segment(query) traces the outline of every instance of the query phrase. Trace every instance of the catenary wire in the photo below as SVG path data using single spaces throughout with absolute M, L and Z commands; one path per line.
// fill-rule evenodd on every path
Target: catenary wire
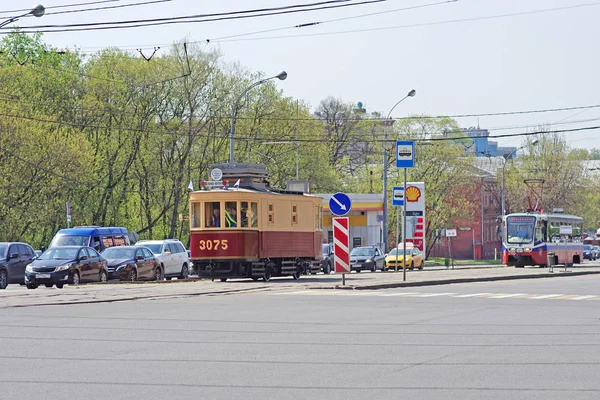
M 45 7 L 46 10 L 51 9 L 64 8 L 68 8 L 80 6 L 91 5 L 110 3 L 122 1 L 120 0 L 98 0 L 100 1 L 95 1 L 80 3 L 69 4 L 65 5 L 49 6 Z M 0 14 L 18 13 L 31 11 L 31 7 L 27 9 L 23 9 L 11 10 L 0 11 Z
M 126 4 L 98 7 L 84 9 L 70 10 L 61 11 L 46 13 L 46 15 L 52 15 L 65 14 L 85 12 L 106 10 L 109 9 L 114 9 L 131 7 L 147 5 L 170 2 L 174 0 L 152 0 L 148 1 Z
M 279 36 L 269 36 L 253 38 L 247 38 L 216 40 L 214 42 L 221 42 L 250 41 L 269 40 L 304 37 L 322 36 L 344 34 L 399 29 L 420 27 L 440 25 L 496 19 L 544 13 L 549 12 L 561 11 L 578 8 L 596 6 L 600 5 L 600 2 L 586 3 L 568 6 L 534 10 L 522 12 L 502 14 L 486 16 L 439 21 L 424 23 L 411 24 L 372 28 L 358 29 L 342 31 L 316 33 L 310 34 L 299 34 Z
M 57 33 L 81 31 L 90 31 L 133 28 L 184 23 L 200 23 L 263 17 L 281 15 L 304 12 L 318 11 L 337 8 L 358 6 L 379 3 L 392 0 L 365 0 L 357 3 L 340 4 L 328 5 L 310 8 L 292 9 L 270 12 L 262 12 L 257 14 L 239 15 L 240 14 L 248 14 L 248 11 L 223 13 L 225 16 L 207 19 L 206 17 L 214 14 L 208 14 L 193 16 L 188 16 L 172 17 L 159 19 L 131 21 L 118 21 L 63 25 L 47 25 L 25 26 L 19 28 L 21 33 Z M 7 34 L 9 28 L 1 28 L 0 34 Z M 349 0 L 335 0 L 321 3 L 335 3 Z M 190 18 L 206 18 L 204 19 L 192 19 Z M 288 6 L 284 8 L 290 8 L 295 6 Z

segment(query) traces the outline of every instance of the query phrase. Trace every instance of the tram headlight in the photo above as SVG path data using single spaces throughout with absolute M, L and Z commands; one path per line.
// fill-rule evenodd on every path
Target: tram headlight
M 530 252 L 533 250 L 530 248 L 525 248 L 525 252 Z
M 523 252 L 523 248 L 517 248 L 517 253 L 522 253 Z

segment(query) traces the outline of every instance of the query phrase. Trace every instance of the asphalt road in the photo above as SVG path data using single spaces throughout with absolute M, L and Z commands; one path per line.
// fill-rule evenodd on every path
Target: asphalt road
M 459 399 L 600 399 L 600 275 L 376 290 L 302 290 L 286 288 L 282 290 L 120 302 L 8 308 L 0 310 L 0 386 L 2 399 L 191 399 Z

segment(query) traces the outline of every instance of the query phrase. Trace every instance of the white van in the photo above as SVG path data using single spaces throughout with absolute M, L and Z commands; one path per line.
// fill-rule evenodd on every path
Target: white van
M 181 242 L 175 239 L 167 239 L 163 240 L 141 240 L 135 243 L 135 246 L 143 246 L 151 250 L 160 263 L 163 269 L 165 278 L 169 280 L 174 277 L 181 279 L 186 279 L 189 275 L 189 259 L 187 251 Z

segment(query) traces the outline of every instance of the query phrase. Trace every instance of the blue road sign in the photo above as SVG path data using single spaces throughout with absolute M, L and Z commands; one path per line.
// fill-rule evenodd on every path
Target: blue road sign
M 392 204 L 394 206 L 403 206 L 404 204 L 404 187 L 394 187 L 393 189 Z
M 340 216 L 344 216 L 350 211 L 351 207 L 351 201 L 349 197 L 343 193 L 340 192 L 333 194 L 329 201 L 329 208 L 334 215 Z
M 401 168 L 414 168 L 414 141 L 396 141 L 396 167 Z

